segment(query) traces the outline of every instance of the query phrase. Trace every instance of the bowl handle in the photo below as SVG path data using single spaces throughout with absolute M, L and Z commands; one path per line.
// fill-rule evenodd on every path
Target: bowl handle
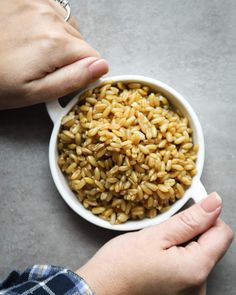
M 50 117 L 54 124 L 56 122 L 58 118 L 60 118 L 63 114 L 63 109 L 64 109 L 60 104 L 58 100 L 54 100 L 46 103 L 46 108 Z
M 191 196 L 195 203 L 199 202 L 200 201 L 206 197 L 207 195 L 206 189 L 205 188 L 199 178 L 195 183 L 193 187 L 193 192 L 192 196 Z

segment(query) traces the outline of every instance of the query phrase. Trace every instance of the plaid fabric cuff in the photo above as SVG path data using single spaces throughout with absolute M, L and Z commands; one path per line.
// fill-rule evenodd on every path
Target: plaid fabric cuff
M 26 295 L 30 294 L 37 295 L 95 295 L 83 279 L 71 271 L 63 268 L 54 266 L 46 265 L 35 265 L 32 267 L 27 269 L 21 274 L 15 271 L 12 272 L 8 277 L 0 286 L 0 295 L 4 294 L 11 295 L 18 295 L 22 294 Z

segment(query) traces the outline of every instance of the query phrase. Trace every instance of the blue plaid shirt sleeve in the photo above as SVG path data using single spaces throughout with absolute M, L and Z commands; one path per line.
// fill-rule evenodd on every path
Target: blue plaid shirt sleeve
M 90 288 L 83 279 L 71 271 L 65 268 L 48 265 L 35 265 L 25 270 L 22 274 L 15 271 L 12 272 L 8 277 L 0 286 L 0 295 L 4 294 L 11 295 L 18 295 L 22 294 L 27 295 L 90 295 L 95 295 Z

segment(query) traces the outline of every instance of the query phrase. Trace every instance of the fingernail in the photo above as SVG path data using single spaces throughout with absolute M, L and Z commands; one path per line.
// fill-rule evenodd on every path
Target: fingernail
M 92 79 L 96 79 L 107 73 L 108 69 L 108 65 L 107 61 L 103 59 L 100 59 L 96 61 L 90 65 L 89 66 L 88 68 L 91 74 L 92 78 Z
M 207 212 L 209 213 L 214 211 L 221 206 L 222 202 L 222 200 L 220 196 L 215 192 L 214 192 L 210 194 L 210 195 L 200 202 L 200 206 Z

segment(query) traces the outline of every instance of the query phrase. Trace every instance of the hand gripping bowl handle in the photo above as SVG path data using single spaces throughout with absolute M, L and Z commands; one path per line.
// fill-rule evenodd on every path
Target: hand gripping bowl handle
M 126 231 L 137 230 L 166 220 L 177 212 L 191 199 L 196 203 L 202 200 L 208 194 L 200 180 L 200 178 L 202 171 L 204 159 L 204 141 L 202 129 L 199 121 L 194 111 L 187 101 L 175 90 L 162 82 L 149 78 L 141 76 L 129 75 L 112 77 L 99 80 L 87 88 L 82 90 L 64 107 L 61 106 L 58 100 L 53 101 L 46 103 L 47 110 L 54 124 L 54 128 L 52 134 L 50 142 L 49 155 L 50 168 L 52 173 L 53 179 L 60 194 L 68 205 L 79 215 L 88 221 L 98 226 L 109 229 L 120 231 Z M 112 225 L 108 222 L 103 220 L 98 217 L 93 215 L 90 211 L 86 210 L 78 201 L 67 186 L 66 181 L 57 164 L 57 137 L 60 127 L 61 120 L 63 116 L 70 112 L 70 111 L 76 103 L 78 95 L 86 90 L 100 85 L 103 80 L 122 81 L 138 81 L 142 83 L 148 84 L 152 87 L 158 87 L 165 95 L 171 99 L 175 106 L 185 113 L 189 118 L 194 131 L 196 141 L 200 146 L 197 163 L 197 175 L 194 176 L 191 186 L 186 191 L 183 197 L 176 202 L 169 210 L 159 215 L 153 219 L 145 219 L 138 221 L 128 221 L 124 224 Z

